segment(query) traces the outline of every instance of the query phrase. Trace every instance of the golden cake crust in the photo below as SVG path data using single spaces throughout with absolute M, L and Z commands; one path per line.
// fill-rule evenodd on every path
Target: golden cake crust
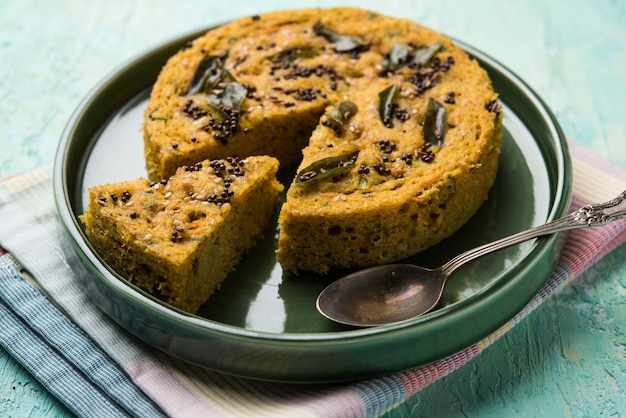
M 205 158 L 218 158 L 228 155 L 274 155 L 285 166 L 301 161 L 298 174 L 313 166 L 313 177 L 326 158 L 345 159 L 336 175 L 311 180 L 296 178 L 281 209 L 278 260 L 285 270 L 324 272 L 336 267 L 361 267 L 398 260 L 438 243 L 465 223 L 485 200 L 496 175 L 502 133 L 501 110 L 486 72 L 450 39 L 413 22 L 354 8 L 290 10 L 243 18 L 208 32 L 171 58 L 164 67 L 152 91 L 144 122 L 145 155 L 149 175 L 154 181 L 167 176 L 178 167 Z M 226 74 L 213 89 L 193 90 L 199 68 L 210 63 Z M 432 113 L 426 111 L 432 101 L 445 110 L 443 141 L 432 141 Z M 242 85 L 246 92 L 235 111 L 217 107 L 232 103 Z M 394 85 L 394 94 L 382 94 Z M 388 112 L 380 105 L 388 99 Z

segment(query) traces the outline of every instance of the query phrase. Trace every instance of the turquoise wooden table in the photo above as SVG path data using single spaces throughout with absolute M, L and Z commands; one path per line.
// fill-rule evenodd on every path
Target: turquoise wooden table
M 38 1 L 0 0 L 0 179 L 51 162 L 63 127 L 79 102 L 92 86 L 128 59 L 175 36 L 239 16 L 295 7 L 297 3 L 288 0 L 219 2 L 177 0 L 128 2 L 123 0 L 80 2 L 68 0 Z M 563 291 L 544 304 L 483 353 L 452 374 L 430 386 L 388 415 L 501 417 L 508 416 L 624 416 L 626 412 L 626 246 L 622 245 Z M 626 168 L 626 122 L 623 115 L 626 86 L 626 2 L 613 0 L 569 1 L 520 0 L 512 3 L 493 0 L 455 1 L 333 1 L 299 1 L 296 7 L 353 5 L 411 19 L 462 40 L 497 59 L 530 84 L 552 108 L 567 135 L 621 167 Z M 68 416 L 70 412 L 4 351 L 0 351 L 0 416 Z

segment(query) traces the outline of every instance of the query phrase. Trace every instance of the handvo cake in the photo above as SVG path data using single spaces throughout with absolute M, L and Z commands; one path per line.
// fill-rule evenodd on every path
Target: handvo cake
M 502 109 L 487 73 L 451 39 L 411 21 L 355 8 L 289 10 L 245 17 L 216 28 L 190 42 L 168 60 L 151 90 L 143 125 L 145 159 L 148 178 L 90 189 L 90 207 L 83 218 L 90 239 L 105 261 L 133 283 L 177 307 L 192 312 L 209 297 L 269 223 L 282 187 L 274 177 L 279 165 L 293 176 L 279 213 L 277 260 L 285 271 L 325 273 L 332 268 L 358 268 L 392 262 L 420 252 L 451 235 L 473 215 L 487 197 L 496 175 L 502 139 Z M 227 204 L 216 205 L 204 191 L 209 183 L 234 192 Z M 241 178 L 215 168 L 216 160 L 227 167 L 235 161 L 245 162 Z M 125 203 L 121 201 L 125 191 L 131 196 Z M 233 182 L 221 184 L 228 176 Z
M 213 30 L 194 40 L 167 62 L 155 83 L 145 115 L 144 136 L 148 173 L 155 180 L 167 175 L 177 167 L 203 158 L 230 155 L 272 155 L 280 159 L 282 168 L 295 163 L 300 164 L 281 211 L 277 260 L 289 271 L 307 270 L 323 273 L 334 267 L 362 267 L 397 260 L 425 249 L 453 233 L 471 217 L 486 198 L 497 171 L 501 139 L 501 108 L 488 76 L 479 64 L 448 38 L 413 22 L 355 8 L 287 10 L 243 18 Z

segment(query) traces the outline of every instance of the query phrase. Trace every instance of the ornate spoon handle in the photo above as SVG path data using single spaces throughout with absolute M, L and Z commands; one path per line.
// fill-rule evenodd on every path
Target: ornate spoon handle
M 578 228 L 603 225 L 612 221 L 626 217 L 626 190 L 619 195 L 619 196 L 612 200 L 604 203 L 584 206 L 570 214 L 546 224 L 515 234 L 470 250 L 455 257 L 441 267 L 443 274 L 447 276 L 466 263 L 489 253 L 538 237 L 566 230 Z
M 619 219 L 626 217 L 626 190 L 619 195 L 619 196 L 612 200 L 605 203 L 585 206 L 572 213 L 575 217 L 577 222 L 585 223 L 589 226 L 597 226 Z

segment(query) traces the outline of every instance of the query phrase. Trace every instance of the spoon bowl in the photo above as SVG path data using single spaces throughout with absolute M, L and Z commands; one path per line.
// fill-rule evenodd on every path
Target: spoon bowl
M 332 320 L 342 318 L 341 322 L 348 325 L 365 326 L 374 326 L 397 322 L 420 315 L 433 309 L 438 302 L 443 291 L 445 278 L 439 269 L 428 269 L 409 264 L 393 264 L 391 265 L 373 267 L 356 272 L 336 281 L 325 289 L 317 301 L 317 308 L 323 315 Z
M 429 269 L 409 264 L 391 264 L 372 267 L 357 271 L 341 278 L 327 286 L 318 296 L 316 304 L 318 311 L 330 320 L 343 324 L 362 327 L 380 326 L 415 318 L 428 312 L 436 307 L 441 297 L 448 278 L 457 270 L 471 261 L 498 250 L 536 238 L 575 228 L 598 226 L 626 217 L 626 190 L 616 198 L 605 203 L 585 206 L 566 216 L 548 223 L 475 248 L 458 255 L 439 268 Z

